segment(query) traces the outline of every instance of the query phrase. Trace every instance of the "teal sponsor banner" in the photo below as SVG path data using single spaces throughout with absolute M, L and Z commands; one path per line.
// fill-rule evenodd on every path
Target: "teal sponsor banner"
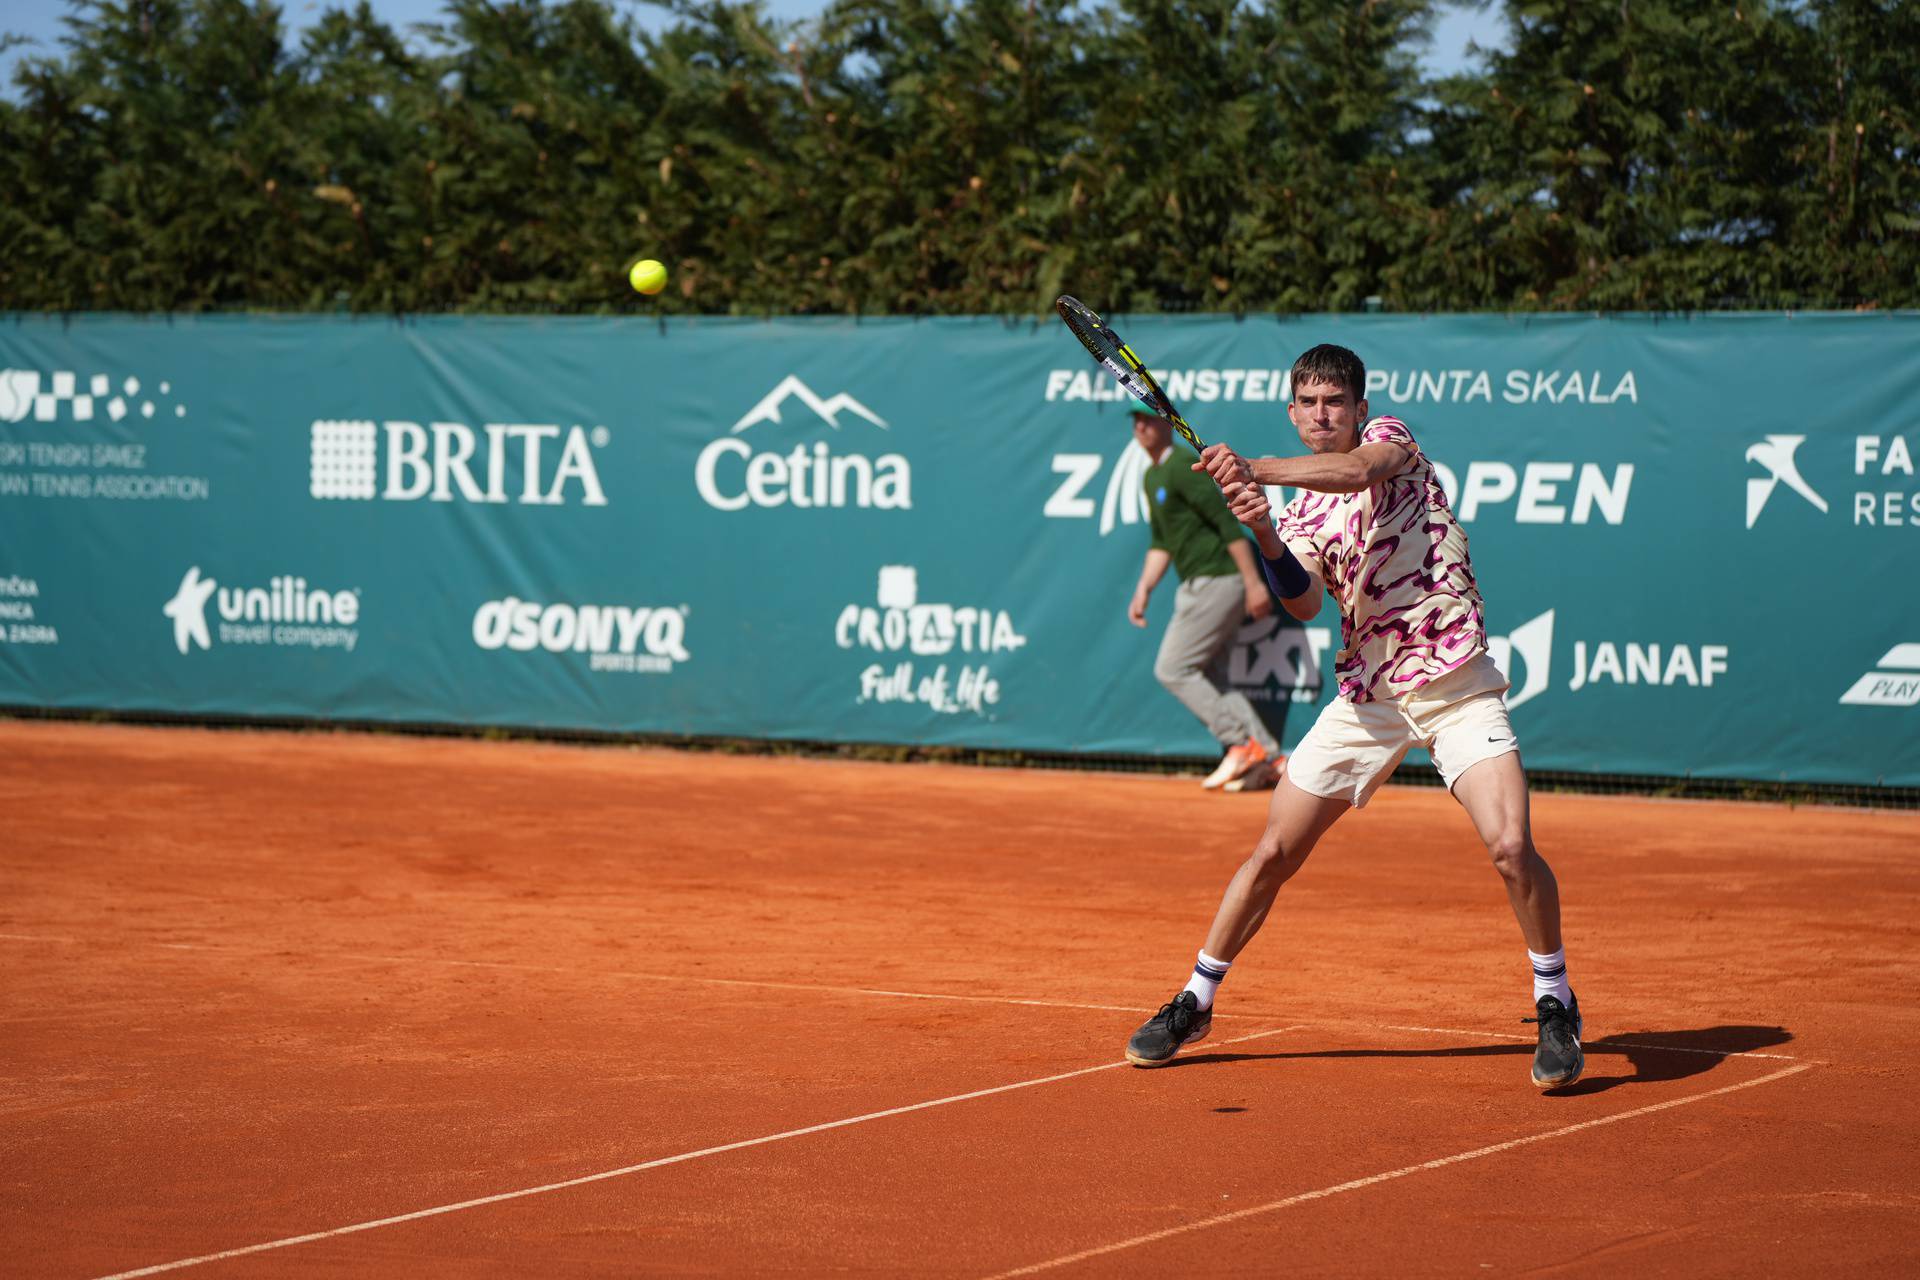
M 839 320 L 21 316 L 0 321 L 0 702 L 14 706 L 935 744 L 1067 752 L 1209 755 L 1217 746 L 1150 674 L 1173 583 L 1156 593 L 1145 631 L 1124 616 L 1147 543 L 1139 451 L 1119 392 L 1052 319 Z M 1118 317 L 1201 434 L 1254 454 L 1301 451 L 1285 413 L 1288 366 L 1322 340 L 1353 346 L 1368 361 L 1370 409 L 1403 417 L 1436 465 L 1467 532 L 1527 764 L 1544 769 L 1920 786 L 1920 315 L 1766 315 L 1694 317 Z M 1330 696 L 1339 620 L 1330 607 L 1313 623 L 1249 622 L 1229 656 L 1229 672 L 1296 743 Z

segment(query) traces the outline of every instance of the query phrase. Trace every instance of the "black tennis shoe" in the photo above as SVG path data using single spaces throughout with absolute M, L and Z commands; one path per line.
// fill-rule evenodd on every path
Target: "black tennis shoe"
M 1536 1003 L 1536 1017 L 1521 1020 L 1539 1024 L 1538 1043 L 1532 1066 L 1532 1082 L 1542 1090 L 1571 1084 L 1579 1079 L 1584 1069 L 1584 1057 L 1580 1039 L 1582 1021 L 1576 997 L 1570 1008 L 1553 995 L 1544 995 Z
M 1180 1050 L 1205 1038 L 1210 1031 L 1211 1011 L 1199 1011 L 1195 993 L 1183 990 L 1137 1030 L 1130 1039 L 1126 1051 L 1127 1060 L 1139 1067 L 1154 1067 L 1169 1063 Z

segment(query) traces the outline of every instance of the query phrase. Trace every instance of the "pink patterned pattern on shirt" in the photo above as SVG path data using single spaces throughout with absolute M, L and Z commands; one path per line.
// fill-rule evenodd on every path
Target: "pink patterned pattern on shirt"
M 1276 528 L 1300 561 L 1319 575 L 1340 608 L 1343 645 L 1335 666 L 1340 694 L 1356 703 L 1405 695 L 1456 669 L 1486 649 L 1483 607 L 1469 558 L 1467 538 L 1444 496 L 1430 464 L 1401 420 L 1383 415 L 1364 425 L 1360 443 L 1395 443 L 1414 455 L 1411 468 L 1371 489 L 1351 494 L 1304 493 L 1282 510 Z

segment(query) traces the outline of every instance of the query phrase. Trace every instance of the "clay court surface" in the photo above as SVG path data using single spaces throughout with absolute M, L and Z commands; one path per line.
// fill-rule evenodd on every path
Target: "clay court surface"
M 1920 1269 L 1920 1124 L 1912 1101 L 1920 984 L 1920 819 L 1910 813 L 1538 795 L 1535 834 L 1563 882 L 1572 973 L 1587 1016 L 1588 1076 L 1558 1097 L 1531 1088 L 1528 964 L 1499 884 L 1463 817 L 1441 791 L 1395 787 L 1333 830 L 1225 986 L 1212 1040 L 1165 1070 L 1124 1066 L 1124 1038 L 1182 982 L 1224 882 L 1259 829 L 1265 796 L 1207 796 L 1190 779 L 741 757 L 567 745 L 0 722 L 0 966 L 4 1021 L 0 1272 L 62 1278 L 153 1271 L 239 1275 L 1269 1274 L 1891 1275 Z

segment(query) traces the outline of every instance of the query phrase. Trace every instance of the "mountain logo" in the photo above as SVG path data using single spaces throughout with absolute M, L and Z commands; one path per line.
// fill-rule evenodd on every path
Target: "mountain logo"
M 786 424 L 783 412 L 795 398 L 836 433 L 842 429 L 842 415 L 850 414 L 886 431 L 888 422 L 844 390 L 823 399 L 796 375 L 788 375 L 723 434 L 709 442 L 696 458 L 694 473 L 695 490 L 706 504 L 723 512 L 790 507 L 796 509 L 847 508 L 908 511 L 912 506 L 911 463 L 904 453 L 888 452 L 869 457 L 858 442 L 833 445 L 816 429 L 792 433 L 809 437 L 781 442 L 761 432 L 754 445 L 737 437 L 759 423 Z
M 731 427 L 730 434 L 738 434 L 761 422 L 782 423 L 782 407 L 789 398 L 796 398 L 817 416 L 838 430 L 841 426 L 839 414 L 849 412 L 883 429 L 888 428 L 888 423 L 844 390 L 824 400 L 797 376 L 790 374 Z

